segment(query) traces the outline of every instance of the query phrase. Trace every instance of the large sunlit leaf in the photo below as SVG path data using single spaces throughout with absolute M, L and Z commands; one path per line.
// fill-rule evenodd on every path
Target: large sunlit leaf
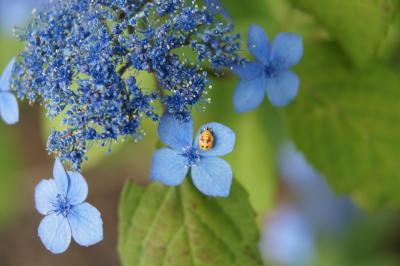
M 352 193 L 361 201 L 367 205 L 387 204 L 400 206 L 400 173 L 398 169 L 400 154 L 400 109 L 399 105 L 400 93 L 400 77 L 399 73 L 379 64 L 363 70 L 355 70 L 336 46 L 325 44 L 323 45 L 309 45 L 303 62 L 298 69 L 302 82 L 300 94 L 292 106 L 285 110 L 294 140 L 310 161 L 329 181 L 338 192 Z
M 127 183 L 122 194 L 119 212 L 120 234 L 118 249 L 123 266 L 148 266 L 152 265 L 177 266 L 219 266 L 223 265 L 238 266 L 249 266 L 262 265 L 257 247 L 258 233 L 255 221 L 255 215 L 250 206 L 247 193 L 235 182 L 232 187 L 231 195 L 228 199 L 210 198 L 204 196 L 196 190 L 190 181 L 185 181 L 180 187 L 168 187 L 154 183 L 145 188 L 140 187 L 131 182 Z
M 289 0 L 294 4 L 315 17 L 331 34 L 333 39 L 337 40 L 356 64 L 362 65 L 371 61 L 377 54 L 378 49 L 382 41 L 386 38 L 389 27 L 398 9 L 396 0 L 298 0 Z

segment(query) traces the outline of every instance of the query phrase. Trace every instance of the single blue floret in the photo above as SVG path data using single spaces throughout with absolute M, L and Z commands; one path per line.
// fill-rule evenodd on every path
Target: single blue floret
M 12 71 L 15 63 L 15 58 L 13 58 L 9 64 L 8 64 L 0 78 L 0 115 L 2 119 L 5 123 L 10 125 L 19 122 L 19 112 L 18 103 L 16 98 L 10 91 L 10 83 Z
M 69 246 L 72 238 L 81 246 L 88 246 L 93 245 L 99 242 L 103 239 L 103 224 L 100 212 L 90 204 L 85 202 L 88 192 L 88 186 L 84 178 L 78 172 L 66 172 L 61 162 L 57 159 L 55 163 L 53 173 L 55 179 L 43 180 L 36 186 L 35 195 L 35 205 L 39 213 L 45 215 L 39 226 L 38 231 L 39 236 L 42 242 L 48 250 L 55 254 L 59 254 L 65 252 Z
M 188 172 L 191 168 L 191 175 L 194 185 L 205 195 L 217 197 L 225 197 L 229 196 L 233 176 L 231 167 L 227 162 L 217 157 L 227 155 L 232 151 L 235 143 L 235 133 L 230 129 L 225 126 L 218 123 L 210 123 L 201 127 L 197 134 L 195 140 L 193 140 L 193 123 L 192 118 L 185 122 L 179 121 L 169 114 L 165 114 L 161 119 L 158 130 L 159 137 L 169 147 L 160 149 L 154 154 L 151 169 L 151 179 L 162 183 L 169 186 L 176 186 L 182 183 Z M 209 150 L 202 150 L 199 146 L 199 138 L 204 129 L 211 130 L 213 135 L 213 144 Z
M 300 81 L 299 77 L 289 69 L 299 63 L 303 55 L 303 45 L 301 36 L 290 33 L 279 33 L 270 45 L 268 37 L 263 29 L 256 25 L 252 25 L 249 29 L 248 34 L 248 50 L 256 57 L 257 61 L 245 62 L 238 66 L 234 67 L 234 72 L 240 76 L 241 80 L 236 89 L 234 96 L 234 104 L 236 112 L 245 112 L 250 111 L 258 107 L 264 99 L 266 93 L 273 106 L 282 107 L 287 105 L 294 99 L 298 92 Z

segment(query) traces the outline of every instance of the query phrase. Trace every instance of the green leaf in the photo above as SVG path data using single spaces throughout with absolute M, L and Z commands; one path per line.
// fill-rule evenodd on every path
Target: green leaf
M 201 266 L 219 266 L 223 265 L 238 266 L 262 265 L 257 247 L 258 233 L 255 221 L 255 215 L 248 202 L 247 194 L 237 183 L 233 184 L 230 197 L 226 199 L 214 198 L 208 198 L 199 193 L 189 181 L 185 181 L 180 187 L 168 187 L 154 183 L 145 188 L 140 187 L 131 182 L 127 183 L 122 194 L 119 212 L 120 221 L 118 250 L 123 266 L 142 266 L 159 265 L 188 266 L 192 265 Z
M 313 0 L 291 0 L 294 4 L 313 16 L 324 25 L 326 29 L 330 32 L 333 38 L 337 40 L 352 59 L 358 65 L 364 65 L 376 57 L 381 42 L 386 38 L 390 24 L 393 19 L 396 12 L 398 11 L 397 4 L 394 0 L 321 0 L 317 1 Z
M 309 45 L 303 62 L 299 68 L 298 72 L 302 80 L 302 84 L 299 95 L 294 104 L 285 110 L 292 136 L 299 147 L 311 162 L 329 181 L 338 192 L 352 193 L 368 206 L 375 206 L 381 204 L 387 204 L 400 206 L 400 174 L 398 170 L 400 154 L 400 110 L 399 106 L 400 90 L 400 78 L 399 73 L 377 63 L 369 69 L 358 70 L 353 69 L 345 57 L 336 46 L 328 44 L 322 45 Z

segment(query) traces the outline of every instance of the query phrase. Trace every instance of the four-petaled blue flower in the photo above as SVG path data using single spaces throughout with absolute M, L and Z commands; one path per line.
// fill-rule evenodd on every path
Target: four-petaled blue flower
M 88 187 L 84 178 L 78 172 L 66 172 L 61 162 L 57 159 L 55 163 L 53 173 L 55 179 L 43 180 L 37 185 L 35 192 L 35 198 L 36 210 L 45 216 L 39 225 L 38 232 L 40 239 L 48 250 L 55 254 L 63 253 L 69 247 L 72 237 L 80 246 L 88 246 L 96 244 L 103 239 L 103 224 L 100 212 L 93 206 L 85 202 L 88 192 Z
M 289 69 L 298 63 L 303 55 L 303 45 L 301 36 L 290 33 L 279 33 L 270 45 L 268 37 L 263 29 L 256 25 L 252 25 L 249 29 L 248 36 L 248 49 L 258 60 L 250 62 L 246 62 L 238 66 L 234 67 L 234 72 L 240 76 L 241 80 L 234 94 L 234 104 L 236 112 L 246 112 L 254 109 L 260 105 L 266 93 L 273 106 L 280 107 L 285 106 L 293 100 L 297 94 L 300 83 L 299 77 Z
M 9 125 L 17 123 L 19 120 L 19 112 L 18 103 L 16 98 L 10 91 L 10 81 L 13 67 L 15 63 L 15 58 L 13 58 L 4 71 L 0 79 L 0 115 L 3 121 Z
M 159 138 L 170 147 L 160 149 L 154 153 L 151 170 L 151 179 L 162 183 L 169 186 L 175 186 L 182 183 L 190 168 L 191 168 L 191 175 L 194 185 L 205 195 L 217 197 L 225 197 L 229 196 L 232 179 L 232 170 L 229 164 L 218 157 L 230 153 L 233 149 L 235 142 L 235 135 L 233 131 L 225 126 L 218 123 L 210 123 L 203 126 L 202 125 L 193 143 L 193 122 L 190 118 L 187 122 L 177 121 L 172 115 L 166 114 L 161 118 L 158 130 Z M 199 141 L 200 135 L 205 128 L 211 130 L 214 138 L 214 142 L 212 148 L 206 151 L 199 148 Z

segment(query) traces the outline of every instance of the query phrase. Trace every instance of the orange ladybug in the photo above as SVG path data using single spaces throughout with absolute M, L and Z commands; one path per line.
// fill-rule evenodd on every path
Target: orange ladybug
M 206 128 L 204 129 L 203 129 L 200 135 L 198 143 L 201 150 L 207 151 L 213 148 L 214 144 L 214 137 L 213 132 L 211 128 Z

